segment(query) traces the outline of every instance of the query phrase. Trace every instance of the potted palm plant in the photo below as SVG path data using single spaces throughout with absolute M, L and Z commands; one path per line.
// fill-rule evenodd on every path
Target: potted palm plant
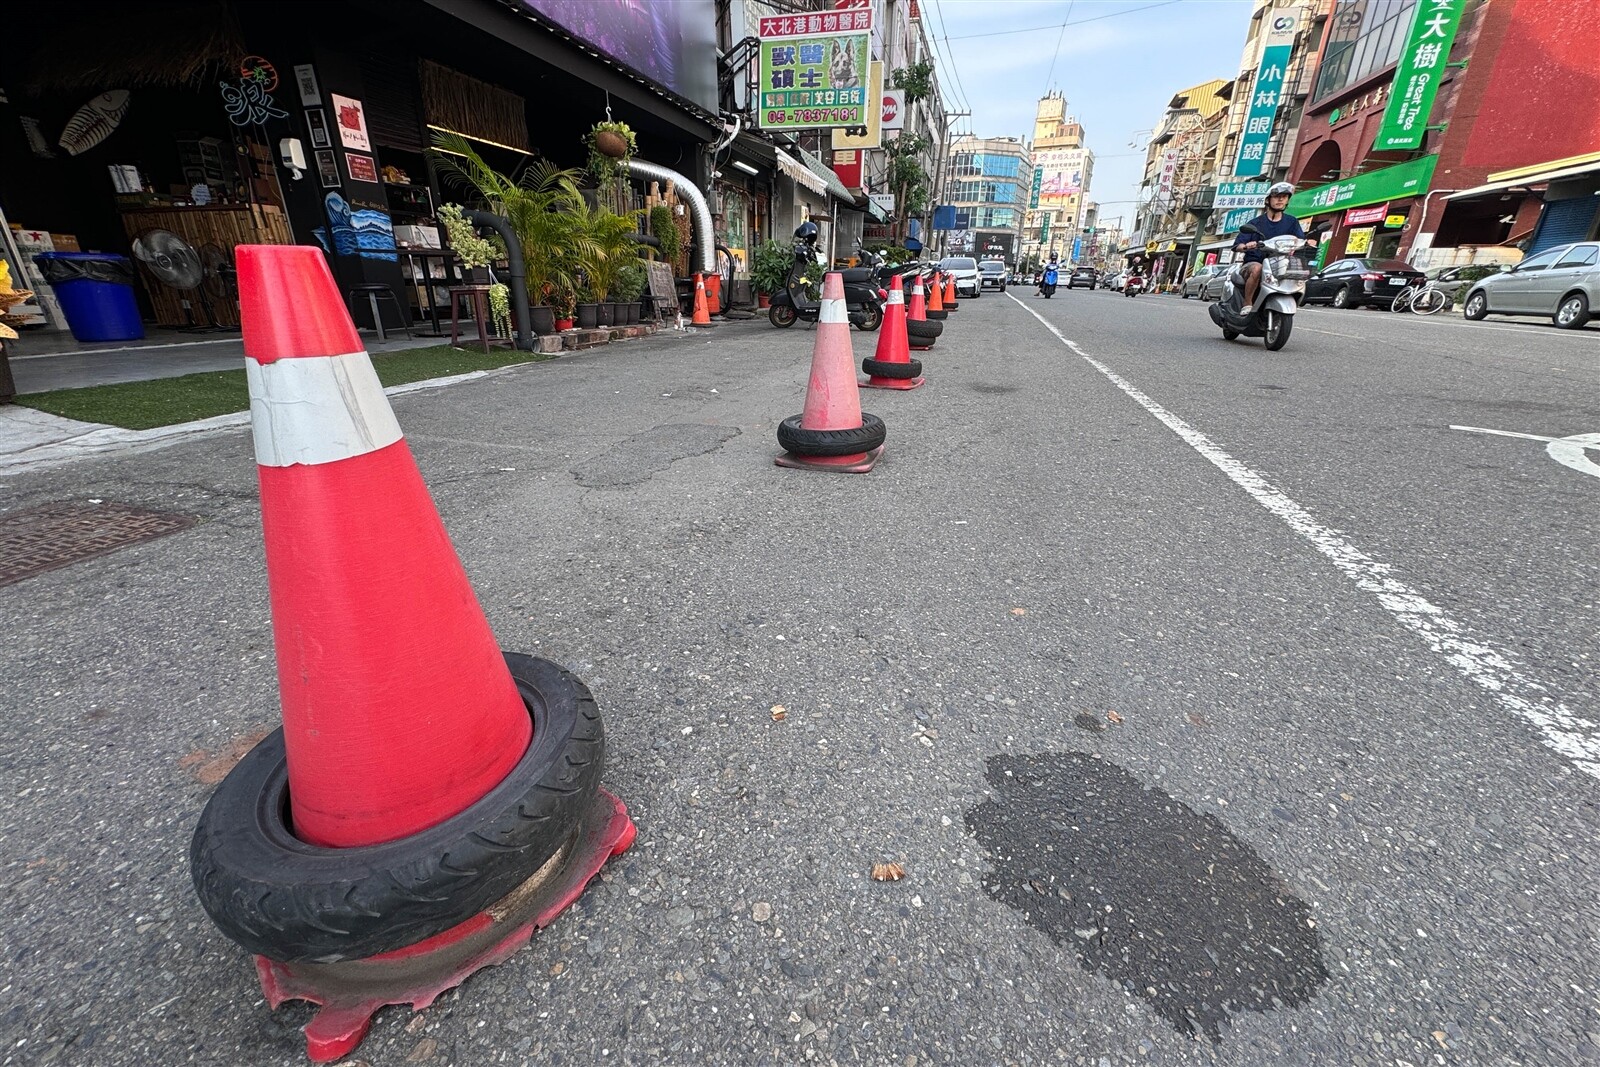
M 640 212 L 634 211 L 619 214 L 603 206 L 590 207 L 586 202 L 572 209 L 573 226 L 583 237 L 578 257 L 595 302 L 601 305 L 599 324 L 603 326 L 616 324 L 613 293 L 623 267 L 637 259 L 635 236 Z
M 639 323 L 641 311 L 639 301 L 647 285 L 648 275 L 644 264 L 636 258 L 623 264 L 616 283 L 618 296 L 626 313 L 626 324 L 633 325 Z

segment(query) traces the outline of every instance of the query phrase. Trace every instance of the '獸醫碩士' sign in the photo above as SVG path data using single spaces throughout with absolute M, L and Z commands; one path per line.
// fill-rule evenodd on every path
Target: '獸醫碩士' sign
M 870 34 L 873 14 L 869 7 L 764 17 L 759 20 L 760 47 L 758 121 L 762 129 L 801 129 L 825 127 L 869 126 L 866 106 L 881 107 L 881 100 L 872 97 L 870 82 Z
M 1428 121 L 1441 78 L 1445 71 L 1466 0 L 1420 0 L 1405 46 L 1400 55 L 1387 108 L 1373 144 L 1373 151 L 1414 150 L 1422 146 Z

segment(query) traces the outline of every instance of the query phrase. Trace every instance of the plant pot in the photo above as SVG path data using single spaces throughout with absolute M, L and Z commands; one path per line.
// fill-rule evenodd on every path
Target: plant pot
M 491 285 L 490 269 L 486 267 L 474 267 L 464 269 L 466 283 L 470 285 Z
M 613 326 L 624 326 L 628 324 L 627 308 L 627 304 L 613 301 L 612 306 Z
M 609 327 L 614 325 L 614 305 L 609 302 L 596 304 L 598 319 L 598 325 L 602 327 Z
M 534 333 L 542 336 L 554 333 L 556 329 L 554 313 L 551 307 L 544 305 L 530 307 L 530 323 Z
M 574 319 L 568 318 L 557 318 L 554 324 L 557 332 L 562 332 L 574 329 L 575 325 Z
M 581 329 L 595 329 L 598 325 L 598 316 L 600 305 L 593 303 L 579 303 L 576 308 L 577 320 L 577 326 Z
M 758 308 L 765 309 L 770 307 L 770 294 L 762 293 L 758 295 Z
M 621 134 L 607 130 L 602 130 L 595 133 L 595 145 L 596 151 L 603 155 L 613 158 L 620 159 L 626 157 L 628 150 L 627 141 Z
M 640 302 L 636 301 L 626 305 L 629 325 L 636 325 L 640 323 L 641 319 L 641 306 Z

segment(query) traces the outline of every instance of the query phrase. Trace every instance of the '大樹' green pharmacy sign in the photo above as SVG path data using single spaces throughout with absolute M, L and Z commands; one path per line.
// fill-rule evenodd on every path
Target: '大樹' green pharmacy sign
M 1405 45 L 1396 68 L 1388 104 L 1373 146 L 1373 151 L 1416 150 L 1421 148 L 1440 81 L 1447 67 L 1450 52 L 1467 0 L 1420 0 Z

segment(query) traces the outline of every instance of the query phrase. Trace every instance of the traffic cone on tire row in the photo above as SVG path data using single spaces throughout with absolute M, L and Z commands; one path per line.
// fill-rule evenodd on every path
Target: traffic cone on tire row
M 692 313 L 691 326 L 704 328 L 712 326 L 709 316 L 707 293 L 702 273 L 695 273 L 694 278 L 694 296 Z
M 715 272 L 705 276 L 706 283 L 708 315 L 719 315 L 724 310 L 721 295 L 721 274 Z
M 374 1011 L 386 1004 L 426 1005 L 475 971 L 503 960 L 577 897 L 606 860 L 631 845 L 635 831 L 620 801 L 598 787 L 604 740 L 594 702 L 581 682 L 550 661 L 500 652 L 319 249 L 241 245 L 236 256 L 284 727 L 247 754 L 216 790 L 196 826 L 190 857 L 196 893 L 223 933 L 257 955 L 258 976 L 270 1008 L 295 998 L 324 1005 L 305 1029 L 309 1055 L 319 1063 L 341 1058 L 362 1041 Z
M 867 473 L 882 453 L 886 431 L 881 419 L 861 410 L 842 275 L 831 271 L 824 276 L 821 303 L 805 404 L 802 413 L 780 421 L 776 435 L 785 452 L 774 460 L 778 466 L 848 473 Z
M 913 275 L 912 297 L 908 305 L 907 318 L 908 346 L 911 351 L 926 351 L 930 349 L 942 332 L 943 323 L 927 320 L 923 284 L 920 275 Z
M 874 357 L 862 360 L 862 369 L 869 377 L 859 384 L 865 387 L 902 390 L 910 390 L 925 383 L 921 375 L 921 362 L 910 358 L 902 279 L 897 275 L 892 278 Z
M 932 276 L 929 291 L 929 298 L 926 313 L 929 319 L 936 321 L 943 321 L 948 317 L 943 298 L 943 278 L 942 273 L 936 271 Z
M 957 310 L 959 305 L 956 283 L 953 275 L 946 275 L 946 281 L 944 299 L 946 310 L 953 312 Z

